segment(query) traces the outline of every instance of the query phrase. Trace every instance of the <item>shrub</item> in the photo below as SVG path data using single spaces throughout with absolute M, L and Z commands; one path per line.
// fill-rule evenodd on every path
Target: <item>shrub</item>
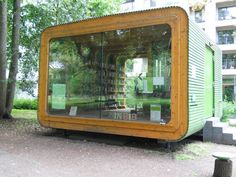
M 227 87 L 225 87 L 223 91 L 224 99 L 224 101 L 230 102 L 234 101 L 234 88 L 231 86 Z
M 32 99 L 16 99 L 15 101 L 14 99 L 13 108 L 16 109 L 26 109 L 37 110 L 38 106 L 38 100 L 36 99 L 30 100 Z
M 221 121 L 226 122 L 227 122 L 229 118 L 236 115 L 236 103 L 234 102 L 230 102 L 224 101 L 223 108 L 223 118 L 222 116 Z

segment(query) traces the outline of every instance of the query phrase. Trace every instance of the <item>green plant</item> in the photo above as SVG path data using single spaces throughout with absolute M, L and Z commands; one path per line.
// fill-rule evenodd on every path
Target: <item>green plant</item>
M 15 99 L 13 105 L 14 109 L 26 109 L 37 110 L 38 104 L 38 100 L 36 99 L 33 100 L 29 99 Z
M 229 102 L 234 100 L 234 88 L 232 87 L 226 87 L 225 86 L 223 95 L 224 97 L 224 101 L 225 101 Z
M 12 112 L 12 116 L 17 119 L 18 118 L 22 118 L 32 120 L 37 121 L 37 111 L 35 110 L 27 110 L 13 109 Z
M 227 122 L 230 117 L 236 114 L 236 103 L 234 102 L 230 102 L 224 101 L 223 106 L 223 115 L 221 119 L 222 122 Z

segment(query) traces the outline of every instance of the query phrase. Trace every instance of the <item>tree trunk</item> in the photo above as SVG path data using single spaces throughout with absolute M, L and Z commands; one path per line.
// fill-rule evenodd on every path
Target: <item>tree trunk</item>
M 2 118 L 5 111 L 6 93 L 6 67 L 7 69 L 6 62 L 6 55 L 7 37 L 7 0 L 1 0 L 0 3 L 0 118 Z
M 215 162 L 214 172 L 213 177 L 231 177 L 232 175 L 232 161 L 230 160 L 224 160 L 216 159 Z
M 15 92 L 16 82 L 16 78 L 18 70 L 19 49 L 20 30 L 20 0 L 14 0 L 13 15 L 13 20 L 12 39 L 12 57 L 9 70 L 9 75 L 7 87 L 6 106 L 6 111 L 4 117 L 9 118 L 11 118 L 11 112 L 13 107 L 13 103 Z

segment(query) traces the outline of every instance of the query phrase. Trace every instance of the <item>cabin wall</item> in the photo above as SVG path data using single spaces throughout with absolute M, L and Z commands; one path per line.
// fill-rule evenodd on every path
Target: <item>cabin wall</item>
M 187 58 L 187 33 L 188 29 L 187 20 L 187 15 L 181 8 L 165 8 L 167 9 L 154 10 L 109 16 L 56 26 L 47 28 L 43 33 L 41 39 L 39 95 L 39 120 L 42 125 L 47 127 L 76 130 L 124 135 L 135 136 L 177 141 L 183 138 L 187 130 L 188 123 L 187 94 Z M 143 103 L 133 97 L 136 93 L 134 80 L 130 80 L 132 84 L 129 101 L 126 96 L 124 102 L 129 103 L 131 110 L 135 116 L 132 119 L 129 109 L 123 113 L 112 113 L 112 107 L 117 105 L 127 109 L 121 100 L 115 101 L 116 97 L 111 98 L 114 94 L 104 94 L 108 98 L 101 96 L 100 92 L 91 94 L 86 92 L 87 88 L 82 87 L 73 89 L 72 94 L 68 95 L 67 88 L 72 89 L 71 84 L 80 81 L 85 81 L 86 72 L 93 76 L 96 74 L 101 78 L 89 77 L 97 80 L 104 80 L 108 86 L 104 89 L 96 88 L 88 82 L 80 82 L 82 86 L 88 86 L 94 90 L 108 92 L 108 89 L 112 83 L 117 88 L 118 83 L 122 87 L 123 83 L 119 82 L 114 83 L 112 78 L 117 77 L 116 73 L 108 71 L 120 63 L 111 63 L 106 62 L 106 68 L 106 72 L 101 72 L 104 67 L 103 63 L 99 66 L 97 60 L 91 60 L 83 63 L 82 59 L 89 55 L 77 56 L 77 48 L 80 41 L 89 43 L 93 41 L 94 47 L 101 49 L 101 33 L 108 38 L 110 36 L 117 36 L 117 41 L 124 43 L 124 37 L 120 38 L 121 33 L 119 29 L 124 29 L 124 36 L 135 36 L 126 34 L 135 29 L 164 24 L 168 24 L 168 28 L 163 29 L 160 33 L 157 45 L 156 46 L 160 48 L 154 50 L 159 53 L 155 57 L 161 55 L 160 49 L 171 49 L 171 58 L 165 52 L 163 56 L 166 60 L 165 64 L 172 67 L 162 70 L 170 74 L 174 77 L 165 76 L 161 74 L 158 75 L 168 78 L 171 83 L 171 87 L 166 84 L 168 90 L 165 94 L 161 94 L 162 88 L 157 91 L 158 95 L 145 93 L 143 97 L 139 97 L 149 104 L 153 103 L 149 96 L 154 96 L 154 105 L 164 100 L 165 105 L 161 106 L 153 106 L 153 111 Z M 133 48 L 140 52 L 144 49 L 145 56 L 139 55 L 133 56 L 136 52 L 132 49 L 127 59 L 140 57 L 151 58 L 152 50 L 154 43 L 149 46 L 147 44 L 157 38 L 154 36 L 149 36 L 153 33 L 148 32 L 144 39 L 149 41 L 143 43 L 144 47 L 140 46 L 142 39 L 135 37 L 132 43 L 127 39 L 127 44 L 138 43 Z M 120 47 L 114 46 L 116 41 L 108 40 L 104 40 L 109 48 L 104 45 L 101 56 L 108 57 L 109 51 L 112 44 L 114 49 L 113 53 L 117 51 Z M 65 75 L 65 68 L 67 60 L 71 61 L 72 66 L 77 66 L 73 70 L 67 69 L 67 71 L 73 71 L 79 77 L 66 77 L 74 74 Z M 74 51 L 71 59 L 66 56 L 68 47 Z M 165 113 L 166 121 L 160 120 L 156 121 L 161 113 Z M 59 66 L 50 68 L 58 59 L 62 60 Z M 76 44 L 66 39 L 72 39 L 72 36 L 76 36 Z M 91 56 L 92 59 L 96 58 L 99 53 L 95 51 L 91 53 L 96 56 Z M 163 40 L 167 34 L 172 36 L 166 40 L 166 46 Z M 155 120 L 150 118 L 151 113 L 156 113 Z M 112 88 L 111 92 L 118 94 L 119 90 Z M 162 28 L 158 27 L 156 30 L 152 27 L 153 32 L 157 32 Z M 129 46 L 119 45 L 124 49 L 129 49 Z M 146 120 L 137 119 L 137 116 L 142 116 Z M 76 58 L 81 58 L 80 62 L 74 62 Z M 92 65 L 96 68 L 95 72 L 91 71 Z M 61 75 L 61 78 L 53 77 L 58 75 L 58 71 Z M 159 80 L 157 85 L 163 87 Z M 124 55 L 116 55 L 122 59 Z M 77 79 L 72 82 L 68 78 Z M 57 57 L 57 52 L 63 57 Z M 163 96 L 162 100 L 156 96 Z M 172 28 L 168 34 L 169 26 Z M 172 102 L 169 101 L 170 93 Z M 171 103 L 171 111 L 168 111 L 169 108 Z M 50 56 L 56 57 L 51 60 Z M 147 117 L 143 116 L 145 111 Z M 171 113 L 173 117 L 167 116 Z M 58 104 L 62 100 L 63 104 Z M 90 69 L 81 71 L 85 68 Z M 56 69 L 54 73 L 52 68 Z M 171 62 L 167 61 L 172 58 Z M 98 34 L 97 38 L 94 34 Z M 111 64 L 111 68 L 107 64 Z M 109 84 L 108 80 L 112 80 Z M 103 108 L 103 113 L 100 109 Z M 70 98 L 75 95 L 73 99 Z M 163 64 L 158 66 L 164 66 Z M 139 111 L 133 111 L 135 109 Z
M 218 47 L 214 46 L 215 54 L 215 85 L 214 89 L 215 87 L 215 117 L 220 117 L 220 119 L 223 115 L 223 103 L 222 84 L 222 53 L 220 49 Z
M 42 125 L 48 127 L 96 132 L 145 137 L 174 141 L 180 140 L 194 133 L 203 128 L 205 121 L 208 117 L 203 110 L 207 107 L 205 99 L 206 92 L 204 83 L 206 83 L 205 77 L 206 73 L 205 71 L 206 65 L 205 59 L 207 46 L 214 55 L 214 60 L 215 74 L 213 78 L 216 80 L 214 89 L 215 97 L 214 95 L 215 115 L 221 117 L 222 113 L 221 106 L 222 106 L 221 97 L 222 93 L 221 82 L 221 58 L 219 50 L 216 46 L 212 46 L 203 31 L 197 27 L 194 23 L 190 21 L 188 26 L 188 18 L 186 13 L 179 8 L 146 11 L 141 13 L 140 12 L 105 17 L 97 19 L 85 20 L 78 23 L 72 23 L 48 28 L 43 32 L 41 40 L 40 67 L 39 102 L 39 120 Z M 117 117 L 108 115 L 107 119 L 98 114 L 97 107 L 92 106 L 82 111 L 84 100 L 82 95 L 82 101 L 78 101 L 75 105 L 68 104 L 67 110 L 60 115 L 61 107 L 57 113 L 47 111 L 50 104 L 49 85 L 50 74 L 49 67 L 49 59 L 50 47 L 49 42 L 53 39 L 71 36 L 91 34 L 99 33 L 119 29 L 136 28 L 140 26 L 146 26 L 157 25 L 168 23 L 172 28 L 171 32 L 172 48 L 171 56 L 173 60 L 170 62 L 171 66 L 171 113 L 173 117 L 168 124 L 152 123 L 141 121 L 114 121 Z M 70 115 L 71 106 L 76 106 L 76 104 L 81 106 L 80 112 Z M 92 116 L 84 115 L 92 108 L 95 113 Z M 103 55 L 109 57 L 105 49 Z M 92 101 L 97 104 L 97 98 Z M 106 77 L 109 81 L 111 75 Z M 76 103 L 70 101 L 68 98 L 68 103 Z M 94 37 L 88 37 L 88 39 L 94 39 Z M 96 64 L 98 71 L 100 66 Z M 109 44 L 116 44 L 113 41 Z M 97 41 L 101 41 L 98 36 Z M 110 98 L 101 101 L 110 100 Z M 159 33 L 163 35 L 167 33 Z M 96 63 L 91 62 L 91 65 Z M 63 92 L 63 99 L 65 97 Z M 105 62 L 108 64 L 114 64 Z M 187 34 L 188 30 L 189 36 Z
M 213 111 L 212 116 L 214 115 L 218 117 L 222 117 L 222 91 L 221 60 L 221 53 L 217 46 L 213 45 L 202 30 L 193 22 L 189 19 L 189 38 L 188 43 L 189 41 L 188 55 L 189 59 L 188 68 L 188 106 L 189 112 L 188 116 L 189 118 L 188 127 L 188 131 L 187 136 L 202 129 L 204 125 L 207 118 L 209 118 L 209 114 L 206 113 L 205 109 L 207 108 L 208 104 L 206 100 L 207 93 L 205 89 L 206 89 L 205 79 L 207 70 L 206 69 L 206 65 L 207 63 L 205 59 L 206 57 L 206 52 L 207 48 L 211 49 L 213 53 L 213 61 L 214 73 L 213 77 L 215 81 L 214 80 L 214 84 L 213 91 L 214 89 L 213 97 L 214 107 Z

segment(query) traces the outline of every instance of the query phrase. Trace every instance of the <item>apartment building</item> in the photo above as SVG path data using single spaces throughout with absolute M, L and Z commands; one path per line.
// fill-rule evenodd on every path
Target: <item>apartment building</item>
M 228 98 L 230 97 L 234 99 L 236 92 L 236 0 L 209 0 L 187 1 L 169 0 L 165 1 L 161 0 L 128 0 L 122 4 L 122 10 L 127 11 L 138 10 L 152 8 L 166 6 L 175 6 L 175 5 L 183 7 L 194 21 L 207 33 L 211 40 L 218 44 L 222 52 L 222 68 L 224 95 L 226 94 Z
M 212 0 L 197 6 L 193 4 L 190 8 L 190 13 L 193 19 L 208 35 L 212 40 L 218 44 L 222 51 L 222 70 L 223 80 L 224 96 L 226 95 L 228 98 L 228 100 L 235 100 L 236 88 L 236 0 Z

